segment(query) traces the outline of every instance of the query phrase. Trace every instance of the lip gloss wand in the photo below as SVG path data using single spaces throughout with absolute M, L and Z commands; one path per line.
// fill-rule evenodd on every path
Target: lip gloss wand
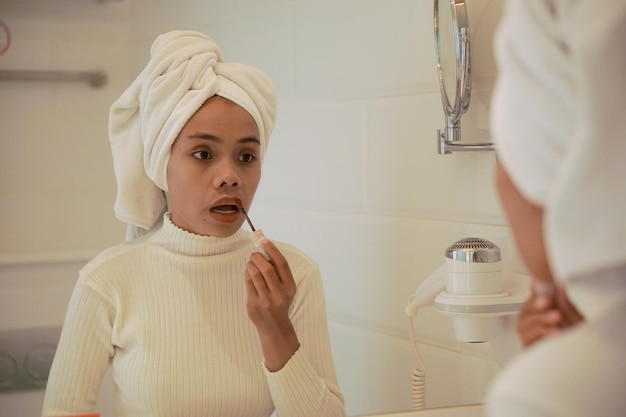
M 253 225 L 245 209 L 241 205 L 241 210 L 244 215 L 247 222 L 249 226 L 252 231 L 251 237 L 254 244 L 258 252 L 262 254 L 269 262 L 270 259 L 267 254 L 260 245 L 260 239 L 265 236 L 261 230 L 257 230 Z

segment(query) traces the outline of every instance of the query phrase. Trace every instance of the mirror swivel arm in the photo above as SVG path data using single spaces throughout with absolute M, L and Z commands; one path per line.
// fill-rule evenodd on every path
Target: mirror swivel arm
M 492 142 L 480 143 L 462 143 L 455 141 L 448 140 L 447 137 L 450 133 L 447 129 L 438 129 L 438 154 L 443 155 L 450 154 L 454 152 L 483 151 L 495 151 L 495 146 Z
M 446 155 L 455 152 L 482 151 L 495 151 L 495 144 L 490 142 L 480 143 L 464 143 L 460 142 L 461 138 L 461 128 L 460 123 L 451 123 L 453 119 L 449 118 L 446 128 L 437 130 L 437 141 L 438 153 L 441 155 Z

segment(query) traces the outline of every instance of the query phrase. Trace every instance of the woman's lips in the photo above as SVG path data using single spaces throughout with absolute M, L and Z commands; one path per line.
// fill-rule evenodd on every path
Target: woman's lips
M 212 218 L 219 222 L 226 223 L 232 223 L 238 221 L 240 217 L 241 213 L 237 200 L 231 204 L 230 202 L 213 206 L 210 210 L 210 214 Z

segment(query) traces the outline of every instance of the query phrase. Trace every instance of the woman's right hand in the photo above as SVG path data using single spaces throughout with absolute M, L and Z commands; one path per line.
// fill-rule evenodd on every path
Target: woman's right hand
M 244 271 L 244 276 L 247 289 L 247 297 L 246 306 L 249 318 L 257 329 L 265 359 L 265 365 L 270 372 L 280 370 L 299 348 L 300 344 L 289 315 L 289 311 L 293 300 L 296 294 L 297 288 L 291 269 L 286 259 L 277 247 L 268 238 L 262 237 L 259 242 L 267 257 L 258 252 L 252 253 Z
M 530 299 L 525 302 L 520 311 L 517 322 L 517 330 L 524 347 L 528 347 L 540 340 L 562 332 L 562 331 L 584 320 L 582 316 L 568 298 L 565 288 L 559 284 L 547 284 L 541 281 L 533 279 Z

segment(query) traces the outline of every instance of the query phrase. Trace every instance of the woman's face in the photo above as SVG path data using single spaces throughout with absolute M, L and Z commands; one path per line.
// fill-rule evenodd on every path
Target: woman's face
M 529 272 L 533 277 L 546 281 L 552 281 L 552 275 L 544 243 L 543 232 L 543 208 L 531 202 L 523 196 L 502 165 L 498 163 L 496 167 L 495 180 L 499 197 L 510 224 L 517 247 L 524 262 Z
M 244 220 L 243 214 L 238 207 L 238 200 L 247 210 L 251 203 L 260 180 L 261 170 L 259 129 L 252 116 L 240 106 L 219 96 L 213 96 L 188 120 L 173 144 L 167 168 L 167 180 L 169 195 L 169 207 L 171 211 L 173 223 L 184 230 L 200 235 L 226 237 L 235 233 L 241 226 Z

